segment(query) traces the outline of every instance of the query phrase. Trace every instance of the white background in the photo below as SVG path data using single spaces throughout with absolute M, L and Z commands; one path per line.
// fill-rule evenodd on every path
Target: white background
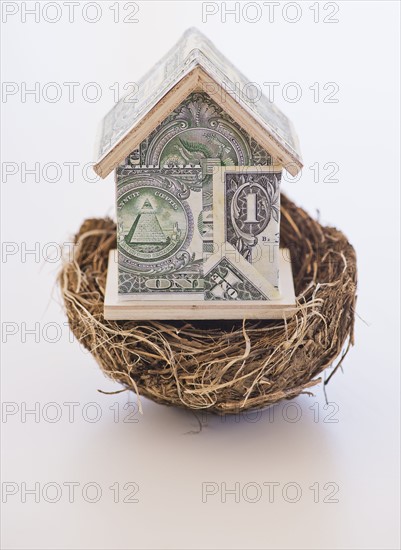
M 320 12 L 320 22 L 314 23 L 310 2 L 297 2 L 302 11 L 299 22 L 289 23 L 295 12 L 277 8 L 273 23 L 268 21 L 267 8 L 260 3 L 261 19 L 252 23 L 256 10 L 241 11 L 238 24 L 232 15 L 222 22 L 221 5 L 216 3 L 217 13 L 202 22 L 202 2 L 140 2 L 137 23 L 114 22 L 110 2 L 99 2 L 102 13 L 98 23 L 86 22 L 80 4 L 73 23 L 68 22 L 68 9 L 61 3 L 61 21 L 49 23 L 55 12 L 39 13 L 39 23 L 30 15 L 22 22 L 23 3 L 10 2 L 19 9 L 2 24 L 2 79 L 15 84 L 15 95 L 3 96 L 2 162 L 15 162 L 19 173 L 2 179 L 2 240 L 13 254 L 3 256 L 2 301 L 3 354 L 2 387 L 3 408 L 2 429 L 3 549 L 181 549 L 398 548 L 399 382 L 398 270 L 399 224 L 399 75 L 398 2 L 339 2 L 338 23 L 321 22 L 332 8 Z M 199 27 L 253 82 L 280 82 L 275 101 L 293 121 L 300 138 L 305 168 L 300 182 L 283 184 L 284 192 L 324 222 L 344 230 L 358 253 L 359 286 L 355 346 L 326 389 L 331 406 L 327 410 L 321 385 L 316 388 L 315 397 L 301 396 L 291 406 L 281 405 L 261 415 L 227 419 L 209 417 L 201 433 L 190 434 L 199 427 L 192 413 L 142 400 L 144 415 L 138 414 L 134 395 L 100 395 L 97 390 L 113 391 L 120 388 L 103 377 L 93 358 L 71 339 L 54 281 L 60 264 L 46 260 L 46 252 L 56 255 L 46 244 L 68 242 L 85 217 L 114 215 L 113 175 L 104 181 L 90 182 L 82 174 L 82 166 L 92 161 L 97 124 L 115 101 L 110 86 L 135 81 L 192 25 Z M 79 162 L 74 182 L 69 182 L 67 168 L 54 183 L 20 172 L 35 164 Z M 56 81 L 64 90 L 57 102 L 22 94 L 24 82 L 28 88 Z M 314 102 L 309 85 L 337 82 L 339 103 Z M 311 164 L 338 163 L 338 183 L 314 182 Z M 299 102 L 287 102 L 280 93 L 287 82 L 298 82 L 303 93 Z M 104 93 L 99 101 L 91 103 L 81 97 L 86 83 L 98 82 Z M 137 503 L 123 502 L 128 481 L 138 484 Z M 91 481 L 103 490 L 97 503 L 87 502 L 95 493 L 83 488 Z M 64 82 L 78 82 L 75 100 L 70 104 Z M 69 500 L 66 482 L 78 482 L 73 504 Z M 57 493 L 48 483 L 57 483 L 62 490 L 58 503 L 47 502 Z M 217 493 L 202 499 L 202 484 L 207 482 Z M 119 502 L 115 503 L 109 486 L 120 484 Z M 23 490 L 34 487 L 39 484 L 38 502 Z M 267 482 L 279 483 L 269 502 Z M 297 502 L 290 502 L 295 486 L 302 491 Z M 332 503 L 325 501 L 335 485 L 339 487 Z M 120 2 L 120 19 L 128 14 L 126 2 Z M 75 402 L 73 417 L 69 419 L 67 403 Z M 224 484 L 240 493 L 224 495 Z M 39 256 L 23 254 L 36 246 Z M 24 415 L 36 405 L 38 415 Z M 62 416 L 57 422 L 49 422 L 57 412 Z M 97 414 L 102 416 L 96 423 L 88 421 Z M 309 487 L 321 487 L 318 497 Z M 134 422 L 124 422 L 131 411 Z M 259 486 L 261 499 L 253 502 Z M 37 335 L 25 332 L 36 327 Z M 129 400 L 132 408 L 122 409 Z

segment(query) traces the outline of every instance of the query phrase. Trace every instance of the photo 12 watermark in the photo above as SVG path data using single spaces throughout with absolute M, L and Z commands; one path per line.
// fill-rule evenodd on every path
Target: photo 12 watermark
M 4 401 L 1 405 L 1 423 L 12 425 L 16 423 L 27 424 L 38 424 L 42 423 L 51 424 L 72 424 L 79 423 L 96 424 L 103 420 L 112 421 L 113 423 L 136 424 L 140 421 L 141 414 L 138 403 L 134 401 L 124 402 L 126 403 L 114 402 L 109 405 L 107 401 L 100 402 L 92 401 L 83 403 L 76 401 L 64 401 L 60 403 L 54 401 L 45 403 L 37 402 L 24 402 Z
M 308 2 L 284 2 L 274 1 L 252 2 L 243 2 L 237 1 L 231 2 L 210 1 L 206 2 L 202 2 L 202 22 L 207 23 L 211 21 L 219 21 L 223 23 L 231 22 L 247 24 L 268 23 L 272 24 L 280 21 L 291 24 L 294 24 L 306 19 L 315 23 L 334 24 L 340 22 L 339 16 L 340 8 L 338 2 L 326 2 L 322 1 Z
M 202 503 L 206 504 L 211 502 L 224 504 L 229 503 L 234 503 L 238 504 L 242 503 L 253 504 L 259 503 L 268 504 L 274 504 L 280 502 L 294 504 L 307 501 L 312 503 L 337 504 L 340 502 L 339 497 L 340 488 L 338 483 L 331 481 L 321 483 L 316 481 L 311 484 L 306 486 L 295 481 L 282 482 L 276 481 L 269 481 L 257 482 L 251 481 L 244 483 L 236 481 L 234 482 L 218 481 L 206 481 L 201 483 L 201 497 Z
M 109 485 L 105 485 L 95 481 L 82 482 L 76 481 L 61 481 L 63 482 L 49 481 L 45 482 L 39 481 L 30 482 L 24 481 L 19 482 L 13 481 L 5 481 L 1 483 L 2 504 L 17 502 L 24 504 L 39 504 L 43 503 L 56 504 L 61 502 L 73 504 L 79 502 L 90 504 L 95 504 L 101 501 L 106 501 L 118 504 L 122 503 L 127 504 L 137 504 L 140 502 L 139 497 L 140 488 L 138 483 L 132 481 L 120 483 L 116 481 Z
M 115 82 L 109 84 L 93 81 L 86 82 L 72 81 L 65 81 L 61 82 L 53 81 L 42 82 L 38 81 L 3 81 L 1 87 L 1 99 L 2 103 L 18 102 L 23 104 L 28 103 L 38 103 L 57 104 L 59 103 L 70 104 L 81 102 L 92 104 L 96 104 L 105 99 L 110 99 L 115 103 L 121 102 L 135 106 L 138 101 L 138 96 L 140 91 L 139 84 L 131 81 L 123 83 Z
M 83 22 L 92 25 L 106 20 L 110 22 L 128 24 L 136 24 L 140 22 L 140 3 L 129 1 L 118 0 L 113 2 L 103 1 L 24 1 L 20 2 L 14 1 L 3 1 L 0 3 L 1 15 L 1 20 L 3 24 L 16 21 L 25 24 L 48 24 L 53 25 L 60 22 L 65 23 L 70 23 Z

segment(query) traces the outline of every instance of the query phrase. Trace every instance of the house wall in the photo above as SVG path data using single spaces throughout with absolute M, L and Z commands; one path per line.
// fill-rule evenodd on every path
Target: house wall
M 119 165 L 116 171 L 117 194 L 121 197 L 125 186 L 133 176 L 137 177 L 143 167 L 165 169 L 176 167 L 197 167 L 201 173 L 203 241 L 203 252 L 210 255 L 213 250 L 213 169 L 218 166 L 228 169 L 237 166 L 271 166 L 272 157 L 218 105 L 205 92 L 194 92 L 184 101 Z M 271 218 L 269 230 L 271 245 L 278 249 L 279 235 L 279 220 Z M 269 253 L 271 266 L 268 271 L 271 285 L 278 288 L 278 276 L 277 259 Z M 121 243 L 128 230 L 122 222 L 121 208 L 117 208 L 119 240 Z M 124 264 L 125 280 L 129 277 L 127 263 Z M 127 293 L 127 286 L 119 288 L 121 292 Z

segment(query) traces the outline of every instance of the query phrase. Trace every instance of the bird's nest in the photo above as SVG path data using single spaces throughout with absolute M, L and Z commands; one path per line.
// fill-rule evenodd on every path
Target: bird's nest
M 283 399 L 289 399 L 306 392 L 322 380 L 320 376 L 325 369 L 330 368 L 325 384 L 340 366 L 353 340 L 357 273 L 355 251 L 343 233 L 332 227 L 324 227 L 282 195 L 281 220 L 281 245 L 291 250 L 294 280 L 299 309 L 295 316 L 285 321 L 254 321 L 107 321 L 102 317 L 109 249 L 116 248 L 116 225 L 111 219 L 87 219 L 76 236 L 73 257 L 66 260 L 59 275 L 59 281 L 71 330 L 78 339 L 92 354 L 105 374 L 125 388 L 163 404 L 180 406 L 195 410 L 206 409 L 221 414 L 266 407 Z

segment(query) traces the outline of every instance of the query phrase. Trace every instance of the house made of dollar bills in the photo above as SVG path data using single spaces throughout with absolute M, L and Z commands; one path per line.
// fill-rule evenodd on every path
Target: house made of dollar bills
M 117 237 L 118 260 L 113 268 L 117 301 L 133 300 L 160 305 L 157 311 L 174 307 L 194 310 L 206 303 L 221 312 L 223 304 L 235 311 L 254 304 L 279 303 L 283 293 L 280 274 L 282 268 L 279 251 L 280 183 L 283 168 L 295 176 L 302 166 L 297 137 L 289 119 L 225 58 L 204 35 L 195 29 L 189 29 L 178 42 L 137 84 L 135 91 L 119 101 L 103 119 L 97 149 L 98 159 L 94 169 L 103 178 L 114 170 L 116 179 Z

